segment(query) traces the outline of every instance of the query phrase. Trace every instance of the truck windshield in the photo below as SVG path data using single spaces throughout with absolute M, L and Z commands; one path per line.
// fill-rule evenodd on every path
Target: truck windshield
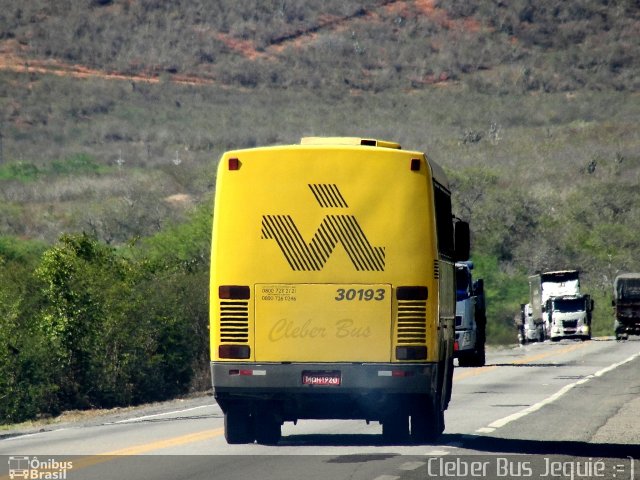
M 617 290 L 618 300 L 640 300 L 640 278 L 635 279 L 624 279 L 618 281 Z
M 579 280 L 579 273 L 576 271 L 567 271 L 565 272 L 550 272 L 541 274 L 541 278 L 543 282 L 547 282 L 562 283 L 566 282 Z
M 553 305 L 555 310 L 561 312 L 570 312 L 585 311 L 585 303 L 584 299 L 557 299 L 559 300 L 554 300 Z

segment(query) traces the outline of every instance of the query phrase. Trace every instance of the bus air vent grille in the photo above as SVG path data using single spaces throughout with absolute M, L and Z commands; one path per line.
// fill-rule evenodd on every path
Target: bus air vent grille
M 220 301 L 220 319 L 219 330 L 221 343 L 247 343 L 249 339 L 249 326 L 248 301 Z
M 413 344 L 417 343 L 424 344 L 426 341 L 426 301 L 398 301 L 397 326 L 397 344 Z

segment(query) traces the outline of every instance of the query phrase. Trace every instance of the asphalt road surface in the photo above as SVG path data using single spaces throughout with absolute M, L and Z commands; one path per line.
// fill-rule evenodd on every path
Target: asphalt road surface
M 30 430 L 0 433 L 0 480 L 10 477 L 84 479 L 253 479 L 258 480 L 307 479 L 403 480 L 433 478 L 554 478 L 575 480 L 581 478 L 640 479 L 640 339 L 633 337 L 624 343 L 606 339 L 583 342 L 568 340 L 489 350 L 485 368 L 455 368 L 453 398 L 446 414 L 446 430 L 437 443 L 429 445 L 391 445 L 383 443 L 380 424 L 361 421 L 301 421 L 296 425 L 285 423 L 279 445 L 226 445 L 223 433 L 223 415 L 211 396 L 207 396 L 112 413 L 91 419 Z

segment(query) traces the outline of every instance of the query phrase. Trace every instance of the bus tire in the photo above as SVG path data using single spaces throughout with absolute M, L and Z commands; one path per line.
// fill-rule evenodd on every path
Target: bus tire
M 255 435 L 257 443 L 265 445 L 276 445 L 281 438 L 281 423 L 274 415 L 264 414 L 255 418 Z
M 425 396 L 417 403 L 421 404 L 422 408 L 414 408 L 411 417 L 411 438 L 414 443 L 435 443 L 445 428 L 444 412 L 440 406 L 439 394 L 434 398 Z
M 249 413 L 241 410 L 233 410 L 233 409 L 226 412 L 224 416 L 224 432 L 225 438 L 228 444 L 242 444 L 253 443 L 253 431 L 252 418 Z
M 396 414 L 390 415 L 381 421 L 382 425 L 382 431 L 383 441 L 386 443 L 406 443 L 409 437 L 409 416 L 403 413 L 398 413 Z

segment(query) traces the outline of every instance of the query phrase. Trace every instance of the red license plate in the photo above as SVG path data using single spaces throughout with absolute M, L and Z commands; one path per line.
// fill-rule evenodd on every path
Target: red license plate
M 331 371 L 327 372 L 302 372 L 302 383 L 305 385 L 332 386 L 340 386 L 341 382 L 341 375 L 339 371 Z

